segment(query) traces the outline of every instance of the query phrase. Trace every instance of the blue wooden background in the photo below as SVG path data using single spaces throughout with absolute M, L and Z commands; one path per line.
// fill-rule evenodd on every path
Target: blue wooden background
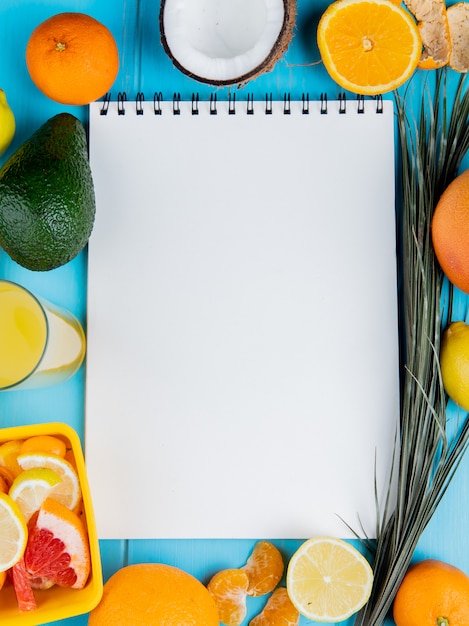
M 59 112 L 67 111 L 78 117 L 87 127 L 88 107 L 68 107 L 53 102 L 40 93 L 29 77 L 25 62 L 25 48 L 32 30 L 42 21 L 54 14 L 65 11 L 82 11 L 103 22 L 113 33 L 120 52 L 120 70 L 112 91 L 112 98 L 125 91 L 130 100 L 142 91 L 146 98 L 153 98 L 154 91 L 161 91 L 168 99 L 177 91 L 186 100 L 196 91 L 202 99 L 207 99 L 214 89 L 186 77 L 173 66 L 161 47 L 158 17 L 160 3 L 156 0 L 0 0 L 0 88 L 4 89 L 17 121 L 16 136 L 9 150 L 0 159 L 0 165 L 46 120 Z M 298 0 L 298 11 L 294 39 L 286 55 L 271 72 L 250 83 L 242 89 L 235 89 L 238 102 L 251 94 L 256 98 L 263 98 L 267 92 L 275 99 L 283 99 L 285 93 L 290 93 L 292 98 L 300 98 L 303 93 L 316 100 L 325 91 L 333 100 L 341 90 L 331 81 L 320 62 L 315 39 L 317 20 L 328 4 L 329 0 Z M 100 542 L 105 580 L 120 567 L 129 563 L 149 561 L 170 563 L 183 568 L 205 582 L 220 568 L 242 566 L 258 537 L 251 540 L 132 540 Z M 59 420 L 71 424 L 84 439 L 85 363 L 80 371 L 70 381 L 49 389 L 0 393 L 0 427 Z M 435 557 L 450 562 L 469 573 L 469 542 L 466 537 L 469 526 L 469 506 L 467 497 L 469 472 L 469 456 L 463 461 L 444 499 L 419 544 L 415 558 Z M 87 250 L 65 266 L 47 273 L 29 272 L 16 264 L 0 249 L 0 276 L 23 284 L 36 293 L 73 311 L 86 329 Z M 457 294 L 452 318 L 465 319 L 467 314 L 467 297 Z M 287 559 L 304 538 L 280 542 L 271 537 Z M 246 623 L 262 606 L 266 599 L 249 598 Z M 60 622 L 78 626 L 88 623 L 85 615 Z M 227 99 L 229 88 L 219 88 L 217 94 L 218 99 Z M 343 623 L 351 626 L 353 619 Z M 240 510 L 239 515 L 250 513 Z

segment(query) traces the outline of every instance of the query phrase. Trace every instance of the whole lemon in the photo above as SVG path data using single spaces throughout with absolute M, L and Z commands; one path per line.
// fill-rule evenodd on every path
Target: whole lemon
M 7 101 L 6 95 L 3 89 L 0 89 L 0 155 L 4 153 L 9 146 L 14 136 L 16 127 L 14 115 Z
M 444 387 L 449 397 L 462 408 L 469 411 L 469 325 L 462 321 L 458 321 L 450 324 L 443 334 L 440 351 L 440 363 Z

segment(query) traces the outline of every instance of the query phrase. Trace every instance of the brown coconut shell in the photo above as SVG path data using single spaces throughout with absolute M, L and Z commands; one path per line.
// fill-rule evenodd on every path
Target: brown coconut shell
M 296 16 L 296 0 L 283 0 L 284 4 L 284 17 L 282 26 L 278 37 L 266 58 L 258 65 L 242 75 L 224 79 L 218 79 L 209 78 L 195 74 L 182 65 L 174 56 L 170 48 L 165 35 L 164 24 L 164 14 L 166 3 L 171 0 L 161 0 L 159 19 L 160 31 L 160 38 L 162 46 L 176 68 L 189 77 L 199 82 L 216 86 L 225 86 L 236 85 L 241 86 L 265 73 L 272 71 L 275 65 L 285 54 L 290 44 L 293 34 Z

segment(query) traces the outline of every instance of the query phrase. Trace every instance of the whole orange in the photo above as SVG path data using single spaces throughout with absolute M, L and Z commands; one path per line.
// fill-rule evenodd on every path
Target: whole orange
M 409 568 L 395 597 L 393 611 L 393 615 L 397 626 L 456 626 L 469 624 L 469 577 L 459 569 L 451 565 L 435 559 L 428 559 L 417 563 Z
M 433 245 L 436 256 L 443 271 L 451 282 L 465 293 L 469 293 L 469 168 L 454 179 L 448 186 L 441 196 L 435 209 L 431 224 Z
M 145 563 L 127 566 L 120 569 L 105 583 L 102 599 L 96 608 L 92 610 L 89 617 L 88 626 L 107 626 L 115 624 L 121 626 L 151 626 L 155 625 L 174 626 L 219 626 L 219 616 L 215 603 L 206 587 L 192 575 L 174 566 L 156 563 Z
M 117 46 L 113 36 L 106 26 L 90 16 L 75 12 L 64 12 L 51 17 L 37 26 L 30 36 L 26 50 L 26 63 L 31 78 L 37 87 L 49 98 L 63 104 L 84 105 L 96 100 L 108 92 L 116 78 L 119 66 L 119 58 Z

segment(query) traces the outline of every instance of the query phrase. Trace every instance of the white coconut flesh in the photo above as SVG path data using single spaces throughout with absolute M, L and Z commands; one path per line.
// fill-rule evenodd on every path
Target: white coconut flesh
M 270 69 L 286 49 L 291 38 L 293 5 L 293 0 L 163 0 L 161 4 L 160 20 L 161 34 L 163 46 L 175 65 L 185 73 L 203 82 L 215 84 L 231 84 L 242 82 Z

